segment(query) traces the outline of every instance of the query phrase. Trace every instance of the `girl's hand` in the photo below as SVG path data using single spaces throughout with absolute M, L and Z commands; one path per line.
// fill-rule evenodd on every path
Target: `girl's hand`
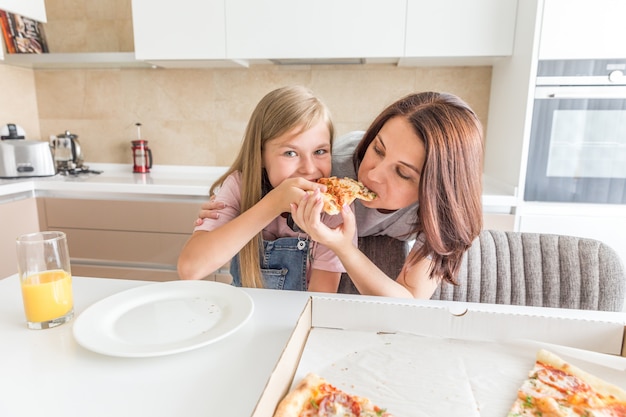
M 318 188 L 325 192 L 326 186 L 301 178 L 289 178 L 282 182 L 280 185 L 270 192 L 278 207 L 282 207 L 280 213 L 289 212 L 290 208 L 290 203 L 294 202 L 299 202 L 306 193 L 306 191 L 312 191 Z M 195 221 L 194 226 L 200 226 L 206 218 L 219 219 L 220 211 L 225 208 L 225 204 L 222 202 L 215 201 L 215 195 L 212 195 L 208 201 L 201 204 L 201 208 Z
M 274 207 L 278 208 L 278 214 L 282 213 L 289 212 L 291 203 L 298 203 L 306 195 L 308 191 L 313 191 L 321 188 L 325 189 L 325 186 L 299 177 L 295 177 L 293 178 L 287 178 L 270 192 L 266 197 L 272 199 Z
M 332 250 L 337 252 L 342 248 L 353 246 L 353 237 L 356 231 L 356 221 L 353 213 L 349 206 L 345 205 L 342 209 L 343 224 L 332 230 L 321 221 L 321 215 L 323 207 L 323 202 L 319 191 L 315 190 L 312 194 L 306 194 L 302 199 L 299 204 L 292 204 L 291 211 L 292 216 L 297 225 L 308 234 L 313 240 L 323 244 Z

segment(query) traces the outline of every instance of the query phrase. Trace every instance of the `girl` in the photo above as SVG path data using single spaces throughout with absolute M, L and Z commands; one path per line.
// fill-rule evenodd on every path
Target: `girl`
M 331 149 L 334 130 L 327 107 L 308 90 L 302 87 L 283 87 L 268 93 L 258 104 L 252 114 L 246 130 L 242 147 L 233 165 L 211 188 L 211 194 L 219 187 L 215 200 L 222 203 L 224 208 L 216 218 L 209 218 L 195 228 L 194 232 L 182 250 L 178 260 L 178 272 L 181 279 L 201 279 L 231 260 L 231 271 L 234 285 L 248 287 L 336 292 L 343 267 L 331 250 L 315 243 L 311 244 L 306 234 L 289 226 L 287 220 L 290 203 L 299 201 L 305 193 L 321 186 L 314 181 L 331 174 Z M 330 227 L 337 227 L 341 222 L 341 216 L 323 216 Z
M 330 248 L 338 255 L 357 289 L 362 294 L 402 297 L 430 298 L 441 280 L 454 283 L 463 255 L 482 228 L 482 127 L 475 113 L 459 98 L 450 94 L 428 92 L 406 96 L 386 108 L 374 121 L 360 139 L 358 134 L 337 143 L 333 159 L 334 175 L 355 177 L 380 197 L 370 202 L 356 201 L 354 212 L 347 207 L 342 210 L 344 224 L 336 228 L 328 227 L 320 222 L 321 200 L 317 191 L 311 196 L 305 195 L 298 205 L 292 205 L 292 214 L 297 224 L 309 233 L 312 238 Z M 385 235 L 404 240 L 416 240 L 398 276 L 391 279 L 354 246 L 349 244 L 357 224 L 360 236 Z

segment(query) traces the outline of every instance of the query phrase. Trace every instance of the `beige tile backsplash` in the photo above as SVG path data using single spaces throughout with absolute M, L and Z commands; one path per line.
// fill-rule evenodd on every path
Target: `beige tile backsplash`
M 365 128 L 384 106 L 410 92 L 431 90 L 451 92 L 460 96 L 472 106 L 486 127 L 492 67 L 398 67 L 394 65 L 324 66 L 287 66 L 259 65 L 248 68 L 192 69 L 123 69 L 31 70 L 0 65 L 0 86 L 4 99 L 0 100 L 0 124 L 14 122 L 24 126 L 30 138 L 47 140 L 49 136 L 69 130 L 78 135 L 87 162 L 131 163 L 130 141 L 137 138 L 136 122 L 142 124 L 142 137 L 148 140 L 156 164 L 177 165 L 230 165 L 237 151 L 249 116 L 259 99 L 272 89 L 285 85 L 301 84 L 309 87 L 325 101 L 331 110 L 338 134 Z M 46 29 L 51 52 L 124 52 L 133 50 L 130 0 L 115 0 L 104 2 L 89 0 L 47 0 L 46 4 L 48 13 Z

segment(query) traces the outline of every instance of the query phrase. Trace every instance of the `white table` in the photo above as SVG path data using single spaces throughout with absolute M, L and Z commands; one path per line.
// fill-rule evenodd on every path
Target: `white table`
M 78 345 L 73 336 L 72 329 L 74 321 L 52 329 L 30 330 L 26 328 L 18 277 L 14 275 L 0 281 L 0 417 L 161 417 L 245 417 L 251 415 L 306 303 L 313 293 L 256 289 L 244 289 L 253 299 L 255 305 L 252 317 L 240 330 L 222 340 L 192 351 L 154 358 L 118 358 L 94 353 Z M 582 318 L 587 321 L 606 321 L 623 326 L 626 321 L 626 313 L 568 310 L 424 300 L 401 300 L 343 294 L 324 294 L 333 298 L 357 298 L 362 301 L 422 305 L 430 307 L 445 306 L 454 314 L 460 314 L 468 308 L 474 311 L 524 314 L 531 317 L 555 315 L 559 317 Z M 96 301 L 124 290 L 144 285 L 160 285 L 153 282 L 95 278 L 73 277 L 76 317 Z
M 31 330 L 26 328 L 18 277 L 14 275 L 0 281 L 0 417 L 98 417 L 219 416 L 245 417 L 251 414 L 310 294 L 299 292 L 245 289 L 254 299 L 254 315 L 240 330 L 225 339 L 189 352 L 151 358 L 122 358 L 105 356 L 85 349 L 75 342 L 72 332 L 73 321 L 53 329 Z M 115 293 L 138 286 L 155 284 L 151 282 L 95 278 L 73 277 L 76 317 L 93 303 Z

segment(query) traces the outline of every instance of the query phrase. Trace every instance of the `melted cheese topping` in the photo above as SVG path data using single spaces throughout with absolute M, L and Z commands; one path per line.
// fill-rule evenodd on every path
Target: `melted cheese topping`
M 384 410 L 372 405 L 368 400 L 357 396 L 350 395 L 340 390 L 329 384 L 321 384 L 313 395 L 309 403 L 302 412 L 299 417 L 384 417 L 388 415 Z
M 518 392 L 518 397 L 507 417 L 626 417 L 626 403 L 619 401 L 614 396 L 605 396 L 596 392 L 584 381 L 576 376 L 554 368 L 541 362 L 537 362 L 531 373 Z
M 361 183 L 352 179 L 347 177 L 340 179 L 336 177 L 330 177 L 328 178 L 322 178 L 318 179 L 318 183 L 323 184 L 327 186 L 327 193 L 334 197 L 340 207 L 346 204 L 351 204 L 356 197 L 367 201 L 370 201 L 376 198 L 376 194 L 369 190 Z

